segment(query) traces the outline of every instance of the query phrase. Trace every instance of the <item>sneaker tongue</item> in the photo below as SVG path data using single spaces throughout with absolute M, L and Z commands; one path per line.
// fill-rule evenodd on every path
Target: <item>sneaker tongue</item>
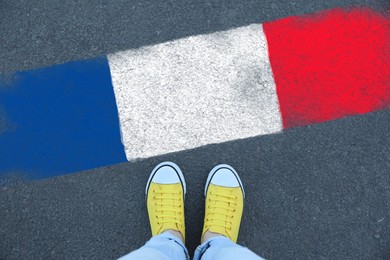
M 161 229 L 162 231 L 168 229 L 178 230 L 178 227 L 176 223 L 164 223 L 161 227 Z

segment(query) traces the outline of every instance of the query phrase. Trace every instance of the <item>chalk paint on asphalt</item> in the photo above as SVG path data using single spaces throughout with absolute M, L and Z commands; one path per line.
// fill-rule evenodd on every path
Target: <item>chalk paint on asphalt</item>
M 108 55 L 108 58 L 120 120 L 123 143 L 125 147 L 127 159 L 143 158 L 197 147 L 210 144 L 282 131 L 282 125 L 275 85 L 268 57 L 268 48 L 261 24 L 254 24 L 245 27 L 204 35 L 195 36 L 155 45 Z
M 26 172 L 34 179 L 44 178 L 106 165 L 194 148 L 205 145 L 278 132 L 284 129 L 337 119 L 346 116 L 365 113 L 390 107 L 390 62 L 390 28 L 389 17 L 366 8 L 348 9 L 334 9 L 304 16 L 290 17 L 261 24 L 255 24 L 226 31 L 189 37 L 173 41 L 126 51 L 92 59 L 71 62 L 46 68 L 17 73 L 9 78 L 0 77 L 0 137 L 0 176 L 5 172 Z

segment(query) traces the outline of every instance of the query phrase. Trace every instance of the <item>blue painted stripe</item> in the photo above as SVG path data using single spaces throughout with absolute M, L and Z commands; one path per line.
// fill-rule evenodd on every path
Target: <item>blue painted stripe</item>
M 46 68 L 23 72 L 17 72 L 11 81 L 6 84 L 6 79 L 0 80 L 0 109 L 6 118 L 6 130 L 0 133 L 0 175 L 11 172 L 22 172 L 32 179 L 39 179 L 74 172 L 127 161 L 121 141 L 118 116 L 108 63 L 106 57 L 100 57 L 95 59 L 71 62 Z

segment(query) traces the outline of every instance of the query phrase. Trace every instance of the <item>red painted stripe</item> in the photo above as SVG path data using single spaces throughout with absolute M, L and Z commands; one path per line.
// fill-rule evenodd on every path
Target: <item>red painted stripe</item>
M 385 16 L 368 9 L 356 9 L 348 10 L 334 9 L 331 10 L 301 17 L 292 17 L 264 24 L 264 30 L 268 41 L 270 61 L 274 75 L 284 127 L 287 128 L 321 122 L 349 115 L 365 113 L 376 110 L 390 107 L 390 21 L 389 16 Z

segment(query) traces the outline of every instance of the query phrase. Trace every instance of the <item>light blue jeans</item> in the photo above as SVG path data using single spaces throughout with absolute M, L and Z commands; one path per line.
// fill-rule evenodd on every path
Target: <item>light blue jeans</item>
M 167 232 L 161 234 L 153 237 L 142 247 L 120 258 L 119 260 L 136 260 L 140 259 L 161 260 L 182 260 L 189 259 L 188 251 L 182 242 L 175 236 Z M 222 259 L 227 260 L 247 259 L 248 260 L 261 260 L 264 259 L 249 250 L 249 249 L 236 244 L 226 237 L 220 236 L 210 239 L 197 247 L 194 256 L 194 260 Z

